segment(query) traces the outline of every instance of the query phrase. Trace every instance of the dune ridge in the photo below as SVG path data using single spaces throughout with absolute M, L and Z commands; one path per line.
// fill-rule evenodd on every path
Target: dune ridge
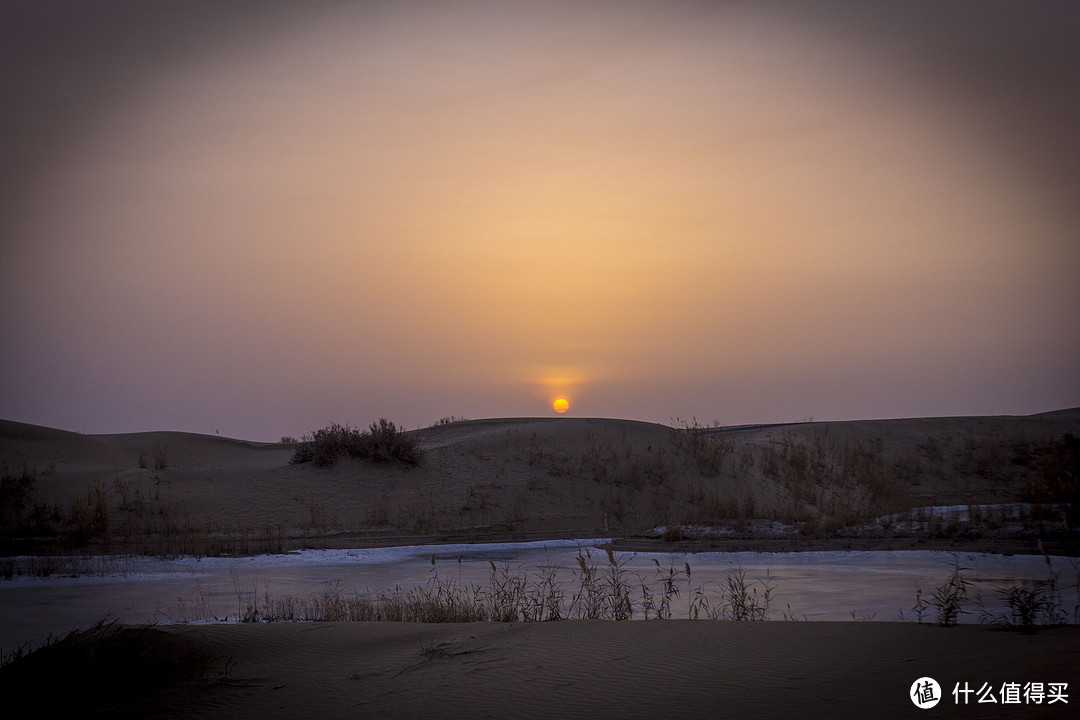
M 292 548 L 439 541 L 449 538 L 522 539 L 599 536 L 656 541 L 659 527 L 724 527 L 727 539 L 741 540 L 747 548 L 785 542 L 859 541 L 856 529 L 872 519 L 926 506 L 1036 503 L 1045 507 L 1018 528 L 991 517 L 978 530 L 950 521 L 926 529 L 924 540 L 984 543 L 1006 534 L 1019 538 L 1025 551 L 1036 552 L 1035 540 L 1067 544 L 1071 537 L 1060 509 L 1076 498 L 1075 482 L 1061 482 L 1077 465 L 1080 409 L 1020 417 L 937 418 L 803 423 L 738 427 L 669 426 L 626 420 L 574 418 L 519 418 L 460 421 L 408 432 L 424 452 L 417 467 L 345 459 L 326 469 L 290 462 L 295 446 L 174 432 L 85 435 L 7 421 L 0 422 L 0 457 L 6 478 L 25 484 L 6 542 L 25 550 L 18 537 L 53 538 L 36 546 L 46 551 L 193 553 L 277 552 Z M 75 527 L 85 515 L 100 522 Z

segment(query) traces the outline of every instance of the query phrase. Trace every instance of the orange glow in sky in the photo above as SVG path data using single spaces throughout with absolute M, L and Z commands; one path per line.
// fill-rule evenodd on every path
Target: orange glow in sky
M 729 423 L 946 414 L 1027 413 L 1080 404 L 1079 224 L 1072 184 L 1076 141 L 1071 74 L 1050 72 L 1054 53 L 1077 53 L 1062 18 L 1019 36 L 1037 14 L 982 17 L 980 43 L 965 43 L 970 25 L 888 4 L 859 16 L 885 18 L 870 30 L 826 2 L 812 14 L 797 3 L 336 3 L 268 3 L 262 23 L 183 21 L 125 1 L 97 21 L 92 4 L 61 34 L 55 16 L 11 16 L 0 96 L 21 98 L 6 116 L 0 217 L 0 330 L 14 352 L 2 354 L 0 417 L 93 432 L 178 429 L 271 440 L 337 421 L 359 424 L 384 416 L 412 428 L 445 416 L 528 416 L 556 398 L 575 398 L 575 414 L 660 421 L 692 416 Z M 1028 61 L 1038 86 L 1009 85 Z M 1056 137 L 1044 165 L 1036 141 Z

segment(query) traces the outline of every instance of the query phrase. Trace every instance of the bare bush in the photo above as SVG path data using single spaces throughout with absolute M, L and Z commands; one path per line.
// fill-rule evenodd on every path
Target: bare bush
M 294 450 L 291 462 L 295 464 L 310 462 L 321 467 L 330 467 L 341 455 L 375 461 L 396 461 L 415 466 L 422 458 L 422 452 L 415 440 L 393 423 L 384 418 L 372 423 L 366 431 L 335 423 L 306 435 Z
M 163 445 L 154 445 L 152 449 L 152 454 L 154 462 L 154 468 L 158 470 L 164 470 L 167 466 L 167 446 L 162 444 Z

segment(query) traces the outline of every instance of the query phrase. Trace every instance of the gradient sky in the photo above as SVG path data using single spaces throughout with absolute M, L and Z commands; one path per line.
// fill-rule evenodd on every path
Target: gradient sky
M 549 416 L 556 395 L 570 398 L 570 415 L 736 423 L 940 415 L 1024 414 L 1080 405 L 1080 5 L 1070 2 L 842 1 L 804 2 L 344 2 L 0 1 L 0 417 L 92 433 L 170 429 L 272 441 L 335 421 L 364 424 L 382 415 L 411 428 L 443 417 Z

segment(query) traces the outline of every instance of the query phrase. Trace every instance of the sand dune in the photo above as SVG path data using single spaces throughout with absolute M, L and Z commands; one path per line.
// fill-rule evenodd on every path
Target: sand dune
M 910 717 L 919 712 L 907 697 L 911 684 L 922 675 L 937 679 L 945 696 L 933 713 L 945 717 L 1068 717 L 1075 698 L 1066 705 L 956 705 L 951 693 L 955 683 L 991 684 L 997 693 L 1004 682 L 1065 682 L 1074 694 L 1080 686 L 1080 627 L 1050 629 L 1033 636 L 979 627 L 942 628 L 890 623 L 727 623 L 680 621 L 628 623 L 575 621 L 558 623 L 426 625 L 382 623 L 169 627 L 163 631 L 204 646 L 216 660 L 208 684 L 181 686 L 143 698 L 111 694 L 104 702 L 114 709 L 158 717 L 253 718 L 281 717 L 370 718 L 516 717 L 520 718 L 803 717 L 823 712 L 835 718 Z
M 1076 555 L 1075 486 L 1080 410 L 1025 417 L 915 419 L 724 428 L 678 428 L 619 420 L 570 418 L 477 420 L 412 431 L 425 455 L 417 466 L 344 459 L 327 468 L 291 463 L 293 446 L 168 432 L 92 436 L 0 421 L 7 552 L 259 553 L 300 547 L 412 544 L 450 537 L 475 540 L 503 537 L 611 536 L 693 550 L 695 541 L 648 537 L 655 524 L 724 526 L 734 534 L 725 549 L 773 548 L 778 539 L 762 528 L 784 526 L 801 549 L 831 542 L 859 548 L 883 542 L 1036 552 L 1041 540 L 1057 554 Z M 631 717 L 685 716 L 776 717 L 828 713 L 837 717 L 902 717 L 918 712 L 907 697 L 912 681 L 927 674 L 940 681 L 946 697 L 934 712 L 943 717 L 1065 717 L 1071 705 L 955 706 L 950 692 L 955 683 L 1064 682 L 1080 690 L 1080 631 L 1074 626 L 1044 630 L 1035 636 L 975 626 L 946 629 L 915 624 L 867 623 L 602 622 L 568 621 L 559 623 L 431 625 L 376 623 L 168 626 L 144 635 L 165 648 L 202 648 L 209 662 L 194 685 L 190 675 L 169 675 L 164 687 L 146 696 L 120 676 L 75 701 L 80 712 L 165 717 Z M 1023 522 L 982 510 L 982 519 L 948 520 L 933 512 L 920 530 L 884 530 L 888 537 L 855 534 L 858 523 L 886 512 L 963 503 L 1032 503 Z M 20 690 L 72 673 L 62 670 L 16 681 Z
M 608 536 L 633 537 L 661 525 L 724 525 L 743 540 L 754 541 L 763 522 L 784 523 L 804 539 L 829 538 L 862 521 L 919 506 L 1068 501 L 1075 490 L 1057 488 L 1053 475 L 1076 461 L 1065 435 L 1080 436 L 1080 411 L 1075 409 L 1027 417 L 910 419 L 719 428 L 681 428 L 612 419 L 530 418 L 465 421 L 410 432 L 425 454 L 415 466 L 344 459 L 328 468 L 291 464 L 293 445 L 168 432 L 89 436 L 6 421 L 0 423 L 0 458 L 7 474 L 32 476 L 32 492 L 25 500 L 25 523 L 34 503 L 71 515 L 70 507 L 96 504 L 108 527 L 81 533 L 94 550 L 135 550 L 149 542 L 153 551 L 199 552 L 197 538 L 233 538 L 224 551 L 275 549 L 467 538 Z M 943 533 L 963 539 L 962 527 Z

